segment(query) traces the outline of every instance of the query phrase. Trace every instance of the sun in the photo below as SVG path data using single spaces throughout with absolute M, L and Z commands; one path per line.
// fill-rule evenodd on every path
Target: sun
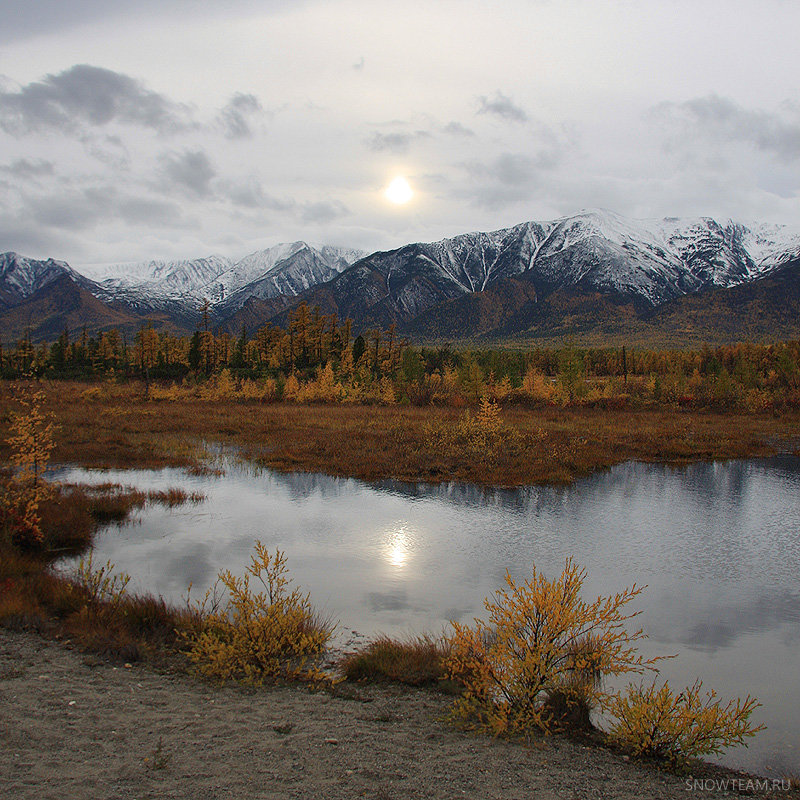
M 403 205 L 409 202 L 412 198 L 414 193 L 406 178 L 397 175 L 389 184 L 384 193 L 387 199 L 391 202 L 398 205 Z

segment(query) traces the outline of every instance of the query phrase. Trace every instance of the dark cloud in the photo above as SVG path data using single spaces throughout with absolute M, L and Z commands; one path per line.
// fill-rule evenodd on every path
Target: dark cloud
M 15 215 L 0 214 L 0 252 L 14 251 L 28 257 L 45 259 L 51 257 L 61 259 L 65 250 L 69 249 L 78 252 L 82 250 L 78 241 L 70 232 L 58 229 L 54 230 L 37 222 L 26 212 L 19 212 Z
M 261 183 L 257 178 L 251 176 L 241 181 L 226 181 L 222 183 L 221 190 L 235 205 L 247 208 L 269 209 L 275 211 L 289 211 L 296 205 L 293 200 L 276 198 L 268 194 L 264 189 Z
M 107 217 L 115 198 L 115 192 L 107 188 L 102 189 L 89 189 L 81 192 L 61 193 L 57 195 L 32 198 L 28 201 L 28 212 L 35 221 L 44 226 L 75 231 L 92 227 L 100 220 Z
M 334 201 L 323 201 L 304 204 L 301 214 L 301 218 L 304 222 L 319 223 L 328 223 L 350 214 L 349 209 L 340 201 L 332 200 Z
M 417 131 L 410 133 L 400 133 L 398 132 L 385 134 L 378 132 L 372 134 L 369 138 L 366 143 L 369 149 L 377 152 L 386 151 L 401 153 L 407 152 L 411 144 L 415 141 L 422 139 L 430 138 L 430 134 L 424 131 Z
M 207 155 L 201 150 L 178 153 L 171 153 L 163 154 L 160 159 L 165 177 L 172 184 L 196 197 L 207 197 L 211 195 L 211 181 L 216 176 L 216 172 Z
M 483 162 L 475 161 L 465 164 L 466 169 L 472 177 L 480 180 L 512 186 L 526 185 L 531 181 L 535 173 L 535 161 L 525 154 L 515 153 L 503 153 L 490 162 Z
M 786 161 L 792 161 L 800 157 L 800 121 L 797 110 L 785 103 L 779 112 L 747 109 L 728 98 L 713 94 L 679 103 L 663 103 L 651 109 L 651 116 L 656 122 L 673 130 L 678 127 L 677 135 L 681 144 L 687 140 L 687 134 L 694 135 L 701 134 L 717 141 L 722 140 L 743 142 Z
M 253 135 L 250 125 L 250 117 L 264 111 L 257 97 L 252 94 L 236 93 L 220 113 L 219 121 L 226 136 L 231 139 L 248 138 Z
M 99 161 L 121 171 L 130 168 L 130 155 L 126 146 L 120 137 L 106 135 L 98 136 L 91 133 L 87 133 L 80 136 L 80 140 L 88 154 Z
M 0 28 L 0 41 L 15 41 L 26 37 L 66 30 L 81 24 L 111 20 L 121 17 L 182 17 L 190 13 L 193 19 L 223 15 L 229 15 L 233 12 L 247 12 L 250 8 L 260 12 L 273 11 L 305 4 L 300 0 L 229 0 L 225 3 L 220 3 L 216 0 L 115 0 L 111 2 L 103 0 L 37 0 L 34 4 L 29 0 L 3 0 L 3 24 Z
M 457 188 L 452 194 L 459 197 L 468 196 L 475 205 L 490 208 L 499 208 L 511 203 L 530 198 L 534 190 L 544 174 L 549 172 L 560 163 L 563 150 L 559 145 L 550 143 L 544 146 L 534 155 L 506 152 L 489 161 L 474 160 L 465 162 L 460 165 L 469 178 L 470 188 L 466 191 Z
M 55 167 L 54 163 L 48 160 L 40 159 L 25 159 L 24 158 L 15 161 L 8 165 L 0 166 L 0 172 L 10 175 L 15 178 L 25 180 L 51 176 L 55 174 Z
M 474 137 L 475 135 L 474 131 L 466 126 L 456 121 L 452 121 L 443 128 L 445 132 L 451 135 L 459 137 Z
M 186 226 L 181 207 L 176 203 L 156 197 L 129 194 L 112 185 L 103 185 L 76 190 L 62 191 L 50 194 L 25 196 L 21 206 L 15 209 L 13 216 L 28 220 L 50 234 L 42 234 L 42 241 L 48 241 L 57 230 L 62 237 L 65 232 L 75 232 L 89 229 L 101 223 L 118 222 L 133 225 L 142 225 L 174 228 Z
M 115 208 L 115 216 L 121 218 L 130 223 L 145 223 L 149 225 L 168 226 L 183 226 L 183 216 L 180 206 L 175 203 L 147 197 L 125 197 L 120 199 Z
M 406 610 L 411 608 L 405 589 L 400 589 L 387 592 L 372 592 L 367 594 L 365 598 L 367 604 L 373 613 L 389 611 L 399 611 Z
M 0 127 L 17 136 L 36 130 L 53 129 L 60 131 L 75 131 L 87 126 L 102 126 L 115 121 L 149 128 L 164 133 L 188 127 L 187 109 L 148 89 L 140 82 L 126 75 L 102 68 L 81 63 L 57 74 L 49 74 L 40 81 L 30 83 L 15 91 L 6 89 L 0 92 Z
M 487 114 L 499 117 L 507 121 L 516 122 L 524 122 L 528 120 L 528 116 L 524 110 L 513 102 L 511 98 L 498 91 L 492 97 L 482 96 L 478 97 L 479 108 L 476 114 Z

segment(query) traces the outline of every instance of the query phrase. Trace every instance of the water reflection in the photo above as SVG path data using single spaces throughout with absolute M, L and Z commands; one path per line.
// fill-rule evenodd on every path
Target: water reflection
M 243 571 L 256 539 L 287 552 L 292 577 L 344 625 L 367 633 L 381 631 L 393 634 L 441 630 L 449 620 L 467 621 L 482 613 L 482 599 L 502 585 L 507 570 L 516 580 L 527 578 L 532 561 L 548 575 L 559 571 L 571 555 L 589 571 L 585 595 L 607 594 L 634 583 L 649 585 L 640 602 L 649 653 L 681 652 L 666 668 L 671 681 L 689 683 L 701 675 L 723 695 L 757 694 L 766 707 L 758 711 L 771 727 L 749 751 L 734 751 L 735 762 L 760 770 L 772 749 L 796 771 L 800 771 L 800 756 L 791 749 L 800 736 L 793 709 L 800 707 L 800 682 L 790 667 L 800 659 L 800 592 L 797 581 L 800 549 L 800 460 L 787 457 L 768 460 L 699 464 L 682 469 L 639 463 L 624 464 L 566 487 L 531 487 L 517 490 L 491 489 L 458 484 L 416 485 L 387 481 L 373 487 L 355 480 L 308 474 L 282 474 L 230 464 L 225 477 L 190 476 L 180 471 L 87 473 L 72 469 L 57 477 L 64 480 L 113 481 L 151 489 L 174 485 L 208 496 L 204 504 L 171 510 L 156 507 L 145 511 L 138 524 L 109 530 L 98 537 L 96 557 L 134 575 L 134 586 L 179 602 L 191 582 L 195 597 L 205 591 L 222 567 Z
M 413 547 L 413 537 L 409 532 L 407 523 L 401 523 L 396 526 L 391 528 L 384 536 L 384 556 L 389 564 L 398 570 L 402 570 L 406 566 L 410 558 Z

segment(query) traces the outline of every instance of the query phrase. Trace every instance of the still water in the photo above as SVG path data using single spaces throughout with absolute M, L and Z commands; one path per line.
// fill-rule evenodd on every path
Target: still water
M 129 588 L 180 602 L 191 582 L 193 597 L 201 597 L 222 567 L 242 572 L 257 539 L 286 552 L 292 577 L 319 606 L 340 621 L 340 632 L 404 634 L 441 631 L 449 620 L 469 621 L 482 613 L 482 599 L 501 585 L 507 570 L 516 579 L 525 579 L 533 562 L 548 575 L 558 574 L 569 555 L 588 569 L 584 598 L 613 593 L 635 582 L 649 587 L 634 602 L 643 612 L 636 620 L 650 637 L 639 648 L 647 655 L 678 653 L 660 669 L 674 687 L 690 684 L 698 677 L 723 698 L 755 694 L 763 705 L 753 717 L 769 726 L 745 748 L 735 748 L 720 759 L 729 765 L 775 776 L 800 770 L 800 460 L 791 457 L 701 464 L 681 468 L 629 462 L 562 488 L 540 487 L 496 491 L 467 485 L 373 484 L 321 475 L 276 473 L 231 462 L 222 477 L 193 477 L 180 470 L 102 472 L 66 469 L 53 476 L 66 482 L 116 482 L 145 489 L 175 486 L 206 494 L 205 502 L 172 510 L 150 506 L 133 523 L 107 529 L 96 537 L 95 561 L 110 561 L 133 577 Z

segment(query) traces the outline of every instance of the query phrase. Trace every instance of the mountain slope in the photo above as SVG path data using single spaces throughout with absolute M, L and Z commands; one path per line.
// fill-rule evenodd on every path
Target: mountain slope
M 90 335 L 113 328 L 132 333 L 140 327 L 142 320 L 136 316 L 109 307 L 74 280 L 67 272 L 49 281 L 19 304 L 0 312 L 0 330 L 5 341 L 15 341 L 29 335 L 32 342 L 53 341 L 66 329 L 72 331 L 86 329 Z
M 304 301 L 325 313 L 353 319 L 355 331 L 397 324 L 398 330 L 418 340 L 442 340 L 579 337 L 664 337 L 670 326 L 688 336 L 714 335 L 714 328 L 729 337 L 743 326 L 723 314 L 748 316 L 753 331 L 768 333 L 768 319 L 782 331 L 793 331 L 793 311 L 798 317 L 792 277 L 800 258 L 800 234 L 783 226 L 716 221 L 707 217 L 690 219 L 630 220 L 606 211 L 586 211 L 549 222 L 528 222 L 489 233 L 469 233 L 436 242 L 411 244 L 365 256 L 357 251 L 329 247 L 315 248 L 302 241 L 258 251 L 235 262 L 220 256 L 184 261 L 110 266 L 101 271 L 98 283 L 78 274 L 63 262 L 25 259 L 12 252 L 0 257 L 0 309 L 10 310 L 39 296 L 52 282 L 65 275 L 105 305 L 85 308 L 93 326 L 115 312 L 127 320 L 155 319 L 189 332 L 199 325 L 206 302 L 212 327 L 238 334 L 243 325 L 252 332 L 268 321 L 284 325 L 292 308 Z M 58 317 L 56 297 L 44 295 L 42 311 Z M 19 330 L 19 318 L 11 316 L 8 325 Z M 757 322 L 756 305 L 765 323 Z
M 534 313 L 530 308 L 521 319 L 519 307 L 496 327 L 508 333 L 532 323 L 534 319 L 555 318 L 557 308 L 570 295 L 604 297 L 615 310 L 628 305 L 641 315 L 673 299 L 714 287 L 728 287 L 755 280 L 789 260 L 800 248 L 800 236 L 773 225 L 752 229 L 732 222 L 722 225 L 709 218 L 689 220 L 630 221 L 608 212 L 590 211 L 547 223 L 529 222 L 491 233 L 471 233 L 433 243 L 408 245 L 393 251 L 375 253 L 361 260 L 328 283 L 308 290 L 297 298 L 343 317 L 352 317 L 360 328 L 394 323 L 411 333 L 448 327 L 448 314 L 455 314 L 454 325 L 464 323 L 458 316 L 468 307 L 477 313 L 474 298 L 454 305 L 452 301 L 491 290 L 494 285 L 510 279 L 531 283 L 534 293 L 524 292 L 527 306 L 555 295 L 550 314 Z M 466 325 L 461 330 L 462 338 L 477 333 Z
M 9 308 L 18 305 L 44 287 L 65 275 L 69 276 L 75 282 L 86 287 L 94 285 L 92 281 L 76 272 L 65 262 L 52 259 L 42 260 L 30 259 L 13 252 L 0 253 L 0 309 Z
M 251 298 L 271 298 L 281 295 L 294 296 L 321 282 L 329 281 L 364 253 L 358 251 L 329 247 L 316 249 L 304 242 L 293 242 L 254 252 L 235 262 L 221 256 L 169 262 L 157 261 L 128 265 L 107 265 L 99 269 L 102 279 L 95 294 L 107 304 L 141 315 L 162 311 L 185 326 L 191 327 L 197 324 L 207 301 L 211 316 L 218 321 L 231 316 Z

